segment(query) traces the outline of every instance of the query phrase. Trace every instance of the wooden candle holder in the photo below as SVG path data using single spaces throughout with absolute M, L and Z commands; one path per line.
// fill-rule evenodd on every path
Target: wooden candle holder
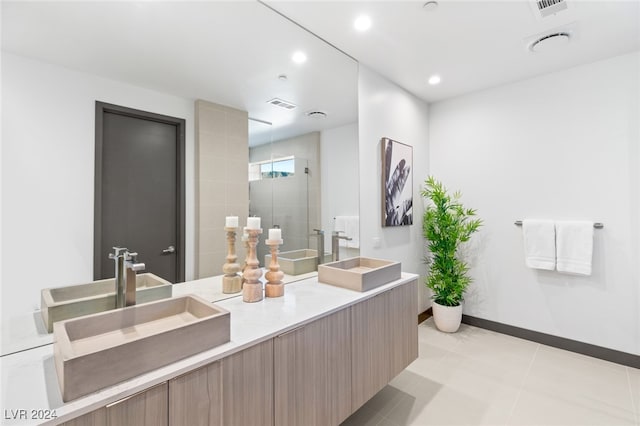
M 262 270 L 259 266 L 256 249 L 258 242 L 258 236 L 262 233 L 262 229 L 246 229 L 249 236 L 248 241 L 249 250 L 246 262 L 247 264 L 243 273 L 244 283 L 242 287 L 243 301 L 251 303 L 257 302 L 263 299 L 263 286 L 260 280 L 262 274 Z
M 247 261 L 249 254 L 249 247 L 248 238 L 249 237 L 245 238 L 246 230 L 246 228 L 243 228 L 243 235 L 242 240 L 244 248 L 245 256 L 245 258 L 241 268 L 241 286 L 244 286 L 245 280 L 244 276 L 244 272 L 247 267 Z
M 278 248 L 283 242 L 282 238 L 279 240 L 266 240 L 266 244 L 270 247 L 271 259 L 268 272 L 264 275 L 268 282 L 265 286 L 265 293 L 266 297 L 280 297 L 284 295 L 284 285 L 282 281 L 284 274 L 280 269 L 277 258 Z
M 226 258 L 226 262 L 223 266 L 223 272 L 224 272 L 222 289 L 223 293 L 228 294 L 237 293 L 241 291 L 242 285 L 242 278 L 238 273 L 241 268 L 237 262 L 237 256 L 235 251 L 236 231 L 237 228 L 233 227 L 224 227 L 227 234 L 228 254 Z

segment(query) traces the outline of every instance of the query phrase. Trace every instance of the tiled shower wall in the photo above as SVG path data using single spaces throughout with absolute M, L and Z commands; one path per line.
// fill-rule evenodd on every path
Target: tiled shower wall
M 226 235 L 224 228 L 226 216 L 238 216 L 240 228 L 245 226 L 248 213 L 249 194 L 248 177 L 248 113 L 243 111 L 201 100 L 195 102 L 195 192 L 196 214 L 195 224 L 196 232 L 196 278 L 203 278 L 222 274 L 222 268 L 227 254 Z M 241 240 L 241 231 L 236 240 L 236 249 L 240 264 L 245 255 Z
M 268 145 L 261 145 L 250 149 L 250 161 L 255 162 L 292 156 L 296 157 L 296 167 L 295 176 L 285 178 L 267 179 L 250 183 L 250 212 L 263 218 L 263 227 L 278 225 L 282 228 L 284 244 L 280 247 L 281 251 L 295 250 L 316 247 L 316 239 L 308 237 L 314 228 L 320 228 L 320 190 L 321 186 L 320 165 L 320 132 L 313 132 L 287 139 L 276 141 Z M 264 255 L 268 251 L 266 247 L 259 246 L 260 261 L 264 262 Z M 308 167 L 308 174 L 303 170 Z

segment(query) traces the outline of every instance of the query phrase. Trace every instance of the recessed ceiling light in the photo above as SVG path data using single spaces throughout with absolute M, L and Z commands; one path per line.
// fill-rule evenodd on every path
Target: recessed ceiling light
M 360 31 L 364 31 L 368 30 L 371 26 L 372 22 L 369 16 L 365 15 L 360 15 L 354 22 L 354 26 L 356 30 Z
M 431 85 L 436 85 L 440 83 L 441 81 L 441 77 L 438 75 L 433 75 L 429 77 L 428 82 Z
M 298 64 L 302 64 L 302 63 L 306 62 L 307 58 L 306 54 L 304 52 L 300 51 L 296 51 L 292 56 L 292 61 Z

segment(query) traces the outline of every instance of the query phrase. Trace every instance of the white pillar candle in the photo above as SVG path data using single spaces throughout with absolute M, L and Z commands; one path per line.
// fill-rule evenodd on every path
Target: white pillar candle
M 281 229 L 277 228 L 272 228 L 274 229 L 269 229 L 269 240 L 281 240 Z
M 226 225 L 224 225 L 228 228 L 237 228 L 238 226 L 238 217 L 236 216 L 227 216 L 226 219 Z
M 255 230 L 260 229 L 261 229 L 261 218 L 259 217 L 249 217 L 247 220 L 247 229 Z

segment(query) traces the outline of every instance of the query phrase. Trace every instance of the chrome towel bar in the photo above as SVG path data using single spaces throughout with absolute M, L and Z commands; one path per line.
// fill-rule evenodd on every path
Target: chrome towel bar
M 604 224 L 599 222 L 595 222 L 593 225 L 595 229 L 600 229 L 604 228 Z M 517 226 L 522 226 L 522 220 L 517 220 L 513 223 Z

